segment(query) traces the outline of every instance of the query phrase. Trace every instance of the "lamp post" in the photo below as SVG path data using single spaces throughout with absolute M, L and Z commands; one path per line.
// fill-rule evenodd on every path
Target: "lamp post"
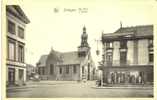
M 96 55 L 99 56 L 100 52 L 100 50 L 98 48 L 98 42 L 102 41 L 101 40 L 95 39 L 95 40 L 97 44 Z

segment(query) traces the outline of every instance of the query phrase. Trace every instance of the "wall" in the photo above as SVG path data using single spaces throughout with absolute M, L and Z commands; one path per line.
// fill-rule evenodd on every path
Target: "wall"
M 138 41 L 138 64 L 141 65 L 147 65 L 149 61 L 147 60 L 149 60 L 148 49 L 148 40 L 146 39 L 142 39 Z
M 134 63 L 134 44 L 133 40 L 128 40 L 127 43 L 127 60 L 129 65 L 133 65 Z
M 15 84 L 17 84 L 22 85 L 24 81 L 25 83 L 26 79 L 26 64 L 22 62 L 18 62 L 18 52 L 19 54 L 18 49 L 18 45 L 20 41 L 21 43 L 25 44 L 25 40 L 18 37 L 18 26 L 22 27 L 25 31 L 25 24 L 20 20 L 15 17 L 7 12 L 7 17 L 6 21 L 9 20 L 15 23 L 15 25 L 16 31 L 15 29 L 16 33 L 17 34 L 11 34 L 8 32 L 7 32 L 7 36 L 16 40 L 15 43 L 15 53 L 16 51 L 15 56 L 15 60 L 17 61 L 7 61 L 7 64 L 10 64 L 12 68 L 16 69 L 15 70 Z M 19 80 L 19 69 L 22 69 L 23 71 L 23 79 L 21 80 Z M 5 77 L 7 77 L 7 82 L 8 80 L 8 75 Z M 10 66 L 7 66 L 8 69 Z M 25 34 L 24 32 L 24 36 L 25 38 Z M 24 54 L 25 56 L 25 52 L 24 50 Z M 25 59 L 24 57 L 24 61 L 25 63 Z M 5 70 L 8 71 L 8 70 L 9 69 Z M 7 26 L 6 29 L 7 30 Z M 6 73 L 8 74 L 8 72 Z
M 113 66 L 120 65 L 120 51 L 119 50 L 120 46 L 120 42 L 118 41 L 114 41 L 113 44 Z
M 149 53 L 148 48 L 148 40 L 146 39 L 142 39 L 140 40 L 128 40 L 127 43 L 127 64 L 132 65 L 138 65 L 136 64 L 143 65 L 148 64 L 149 56 L 148 51 Z M 120 46 L 120 42 L 118 41 L 114 41 L 113 44 L 113 66 L 116 65 L 120 65 L 120 54 L 119 50 Z M 104 45 L 103 44 L 104 49 L 106 49 Z M 105 50 L 104 53 L 105 55 Z
M 47 75 L 49 80 L 63 80 L 68 81 L 75 80 L 79 80 L 80 78 L 80 65 L 78 64 L 76 65 L 77 71 L 75 75 L 73 72 L 73 66 L 75 65 L 63 65 L 61 66 L 62 65 L 59 66 L 60 65 L 55 65 L 54 68 L 54 74 L 50 75 L 50 69 Z M 69 73 L 66 73 L 66 66 L 69 66 Z M 62 67 L 62 74 L 60 74 L 59 70 L 60 66 Z
M 75 74 L 73 71 L 73 66 L 75 65 L 68 65 L 69 67 L 69 73 L 66 73 L 66 67 L 67 65 L 64 66 L 63 64 L 62 69 L 62 74 L 59 73 L 59 68 L 61 67 L 57 67 L 57 73 L 56 78 L 57 76 L 58 80 L 64 80 L 68 81 L 75 80 L 79 80 L 79 75 L 80 69 L 79 71 L 80 66 L 78 65 L 76 65 L 77 71 Z

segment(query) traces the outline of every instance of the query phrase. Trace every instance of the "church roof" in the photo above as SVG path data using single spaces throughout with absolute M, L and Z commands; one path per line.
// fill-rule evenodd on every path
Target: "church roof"
M 42 55 L 39 60 L 38 65 L 38 67 L 45 67 L 46 66 L 46 62 L 48 55 Z
M 84 57 L 80 57 L 78 56 L 78 52 L 76 51 L 71 51 L 73 52 L 69 52 L 61 53 L 60 57 L 61 56 L 60 60 L 61 58 L 61 63 L 60 61 L 59 65 L 63 65 L 74 64 L 79 64 L 86 58 Z
M 42 62 L 43 61 L 46 59 L 45 63 L 47 61 L 54 64 L 61 65 L 66 65 L 79 64 L 86 58 L 84 57 L 79 57 L 78 55 L 78 51 L 63 52 L 59 52 L 54 50 L 55 49 L 52 49 L 49 54 L 49 55 L 46 56 L 46 55 L 42 57 L 41 58 Z M 43 65 L 45 65 L 44 62 Z

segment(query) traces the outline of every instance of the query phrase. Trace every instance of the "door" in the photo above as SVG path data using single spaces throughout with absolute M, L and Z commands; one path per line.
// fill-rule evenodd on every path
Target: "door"
M 88 80 L 90 80 L 90 64 L 88 62 Z
M 15 69 L 13 68 L 9 68 L 8 71 L 8 78 L 9 84 L 14 84 L 15 82 Z
M 19 80 L 22 81 L 23 81 L 23 73 L 24 75 L 23 69 L 19 69 Z

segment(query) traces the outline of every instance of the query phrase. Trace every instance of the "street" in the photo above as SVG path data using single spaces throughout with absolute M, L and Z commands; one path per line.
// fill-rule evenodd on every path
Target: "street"
M 152 97 L 153 95 L 153 89 L 151 88 L 122 88 L 124 87 L 120 88 L 92 88 L 95 87 L 95 81 L 89 81 L 85 83 L 81 82 L 79 83 L 75 81 L 41 81 L 39 82 L 27 82 L 27 85 L 25 86 L 12 88 L 8 88 L 7 91 L 7 97 L 12 98 L 57 98 L 64 97 L 77 98 L 81 97 L 86 98 L 97 98 L 114 97 Z

